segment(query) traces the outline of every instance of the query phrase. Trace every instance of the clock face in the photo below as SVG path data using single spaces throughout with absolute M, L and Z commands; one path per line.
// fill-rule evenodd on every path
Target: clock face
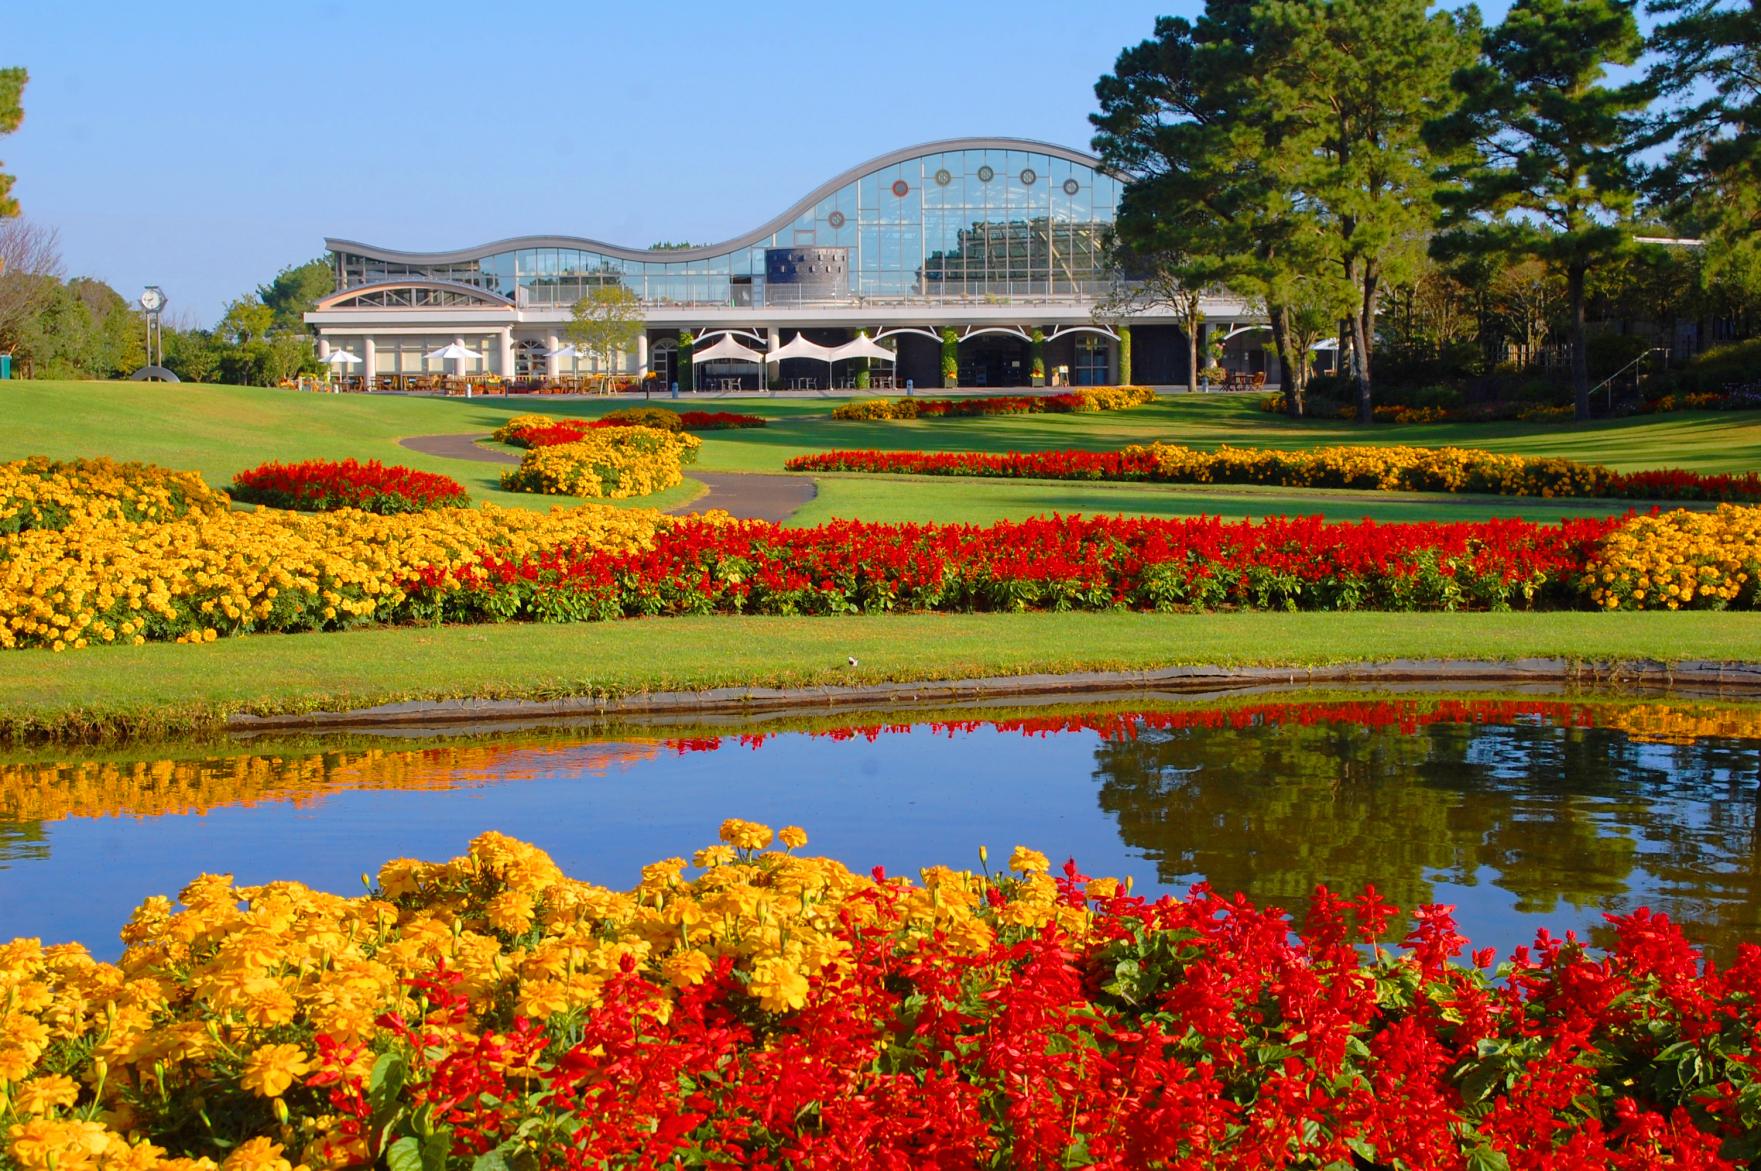
M 150 312 L 159 309 L 164 303 L 164 296 L 157 288 L 150 288 L 141 293 L 140 303 L 143 308 Z

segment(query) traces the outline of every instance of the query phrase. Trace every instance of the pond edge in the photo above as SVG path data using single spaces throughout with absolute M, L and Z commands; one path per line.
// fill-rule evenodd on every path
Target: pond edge
M 539 700 L 470 698 L 400 702 L 339 711 L 313 711 L 260 715 L 233 712 L 223 720 L 228 732 L 307 729 L 340 729 L 497 722 L 552 717 L 761 712 L 791 709 L 853 708 L 880 704 L 1150 691 L 1184 692 L 1327 683 L 1537 683 L 1592 684 L 1654 688 L 1695 687 L 1761 697 L 1761 663 L 1697 660 L 1671 663 L 1656 660 L 1589 662 L 1557 658 L 1527 658 L 1511 660 L 1409 659 L 1308 666 L 1178 666 L 1138 671 L 1100 671 L 790 688 L 729 687 L 600 697 L 578 696 Z

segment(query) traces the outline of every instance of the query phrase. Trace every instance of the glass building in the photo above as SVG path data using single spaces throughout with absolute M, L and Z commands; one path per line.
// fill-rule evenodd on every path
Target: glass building
M 308 316 L 324 345 L 364 349 L 370 375 L 386 378 L 437 373 L 439 363 L 423 355 L 451 340 L 483 355 L 474 370 L 533 382 L 585 371 L 589 358 L 555 358 L 574 303 L 598 288 L 621 284 L 640 300 L 648 328 L 636 351 L 616 358 L 617 372 L 674 379 L 678 338 L 689 331 L 701 342 L 723 332 L 756 349 L 773 349 L 798 332 L 821 344 L 837 344 L 861 330 L 898 352 L 898 378 L 931 387 L 939 382 L 941 331 L 951 328 L 959 335 L 962 385 L 1026 385 L 1027 347 L 1035 329 L 1043 335 L 1049 380 L 1082 384 L 1119 380 L 1118 329 L 1093 320 L 1094 305 L 1115 285 L 1104 252 L 1124 181 L 1088 154 L 1049 144 L 1009 139 L 963 139 L 899 150 L 837 175 L 765 225 L 721 244 L 671 249 L 634 249 L 575 237 L 524 237 L 451 252 L 414 253 L 330 238 L 337 289 Z M 1134 379 L 1184 380 L 1186 347 L 1162 313 L 1132 323 Z M 763 378 L 794 382 L 815 378 L 799 361 L 774 364 Z M 816 364 L 828 383 L 838 375 Z

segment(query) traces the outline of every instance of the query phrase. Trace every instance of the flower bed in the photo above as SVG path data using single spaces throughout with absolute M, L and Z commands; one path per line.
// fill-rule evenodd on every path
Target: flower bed
M 313 460 L 288 464 L 270 462 L 237 474 L 231 492 L 236 499 L 277 508 L 322 512 L 349 508 L 384 515 L 413 512 L 445 507 L 464 507 L 470 502 L 463 486 L 449 477 L 398 466 L 386 466 L 376 460 L 363 463 L 352 459 L 341 461 Z
M 1318 889 L 1300 931 L 1283 913 L 1197 887 L 1188 899 L 1149 901 L 1020 846 L 996 873 L 929 868 L 918 883 L 798 854 L 808 835 L 733 819 L 695 858 L 657 860 L 626 893 L 572 881 L 535 847 L 487 833 L 451 863 L 387 862 L 371 892 L 351 900 L 290 883 L 241 888 L 212 875 L 140 906 L 115 966 L 29 939 L 0 945 L 4 1151 L 21 1171 L 90 1167 L 251 1169 L 350 1166 L 563 1168 L 661 1165 L 1282 1168 L 1297 1166 L 1737 1168 L 1755 1156 L 1761 1113 L 1752 1073 L 1761 1056 L 1761 948 L 1748 945 L 1726 969 L 1709 969 L 1668 920 L 1643 910 L 1610 918 L 1613 946 L 1603 955 L 1546 936 L 1493 971 L 1494 955 L 1468 952 L 1445 907 L 1417 907 L 1400 947 L 1385 948 L 1397 912 L 1370 890 L 1346 899 Z
M 308 514 L 263 511 L 194 514 L 168 522 L 87 521 L 61 530 L 33 530 L 0 539 L 0 647 L 82 648 L 90 643 L 211 640 L 225 633 L 330 629 L 413 617 L 404 585 L 419 573 L 436 583 L 455 582 L 483 557 L 526 557 L 541 549 L 631 548 L 643 544 L 670 521 L 657 513 L 592 505 L 545 514 L 485 506 L 479 509 L 442 509 L 388 518 L 356 511 Z
M 190 515 L 225 512 L 231 505 L 226 495 L 209 487 L 198 474 L 136 463 L 119 463 L 108 459 L 57 461 L 37 456 L 0 464 L 0 537 L 25 531 L 63 529 L 76 524 L 107 520 L 129 522 L 172 520 Z
M 833 409 L 832 418 L 844 420 L 889 420 L 921 418 L 968 417 L 1038 413 L 1070 413 L 1129 409 L 1156 400 L 1155 392 L 1149 387 L 1123 386 L 1119 387 L 1088 387 L 1050 395 L 991 396 L 956 398 L 881 398 L 851 401 Z
M 502 473 L 502 487 L 515 491 L 586 497 L 626 498 L 658 492 L 683 482 L 683 465 L 693 461 L 702 442 L 694 436 L 650 427 L 616 426 L 589 429 L 576 441 L 530 447 L 518 468 Z
M 985 526 L 838 522 L 796 530 L 761 521 L 727 523 L 684 518 L 639 553 L 556 554 L 484 559 L 468 581 L 420 574 L 408 592 L 446 621 L 480 621 L 487 617 L 590 618 L 694 613 L 829 614 L 899 610 L 981 611 L 1214 608 L 1219 607 L 1391 610 L 1570 606 L 1579 598 L 1578 584 L 1601 537 L 1621 523 L 1618 519 L 1575 520 L 1547 526 L 1519 520 L 1427 524 L 1329 523 L 1317 518 L 1227 522 L 1208 518 L 1053 517 Z
M 677 413 L 661 408 L 634 408 L 630 410 L 612 412 L 598 419 L 575 418 L 559 420 L 544 416 L 521 416 L 493 432 L 493 438 L 510 445 L 529 448 L 580 442 L 596 429 L 631 426 L 646 426 L 673 432 L 757 428 L 767 426 L 764 417 L 728 412 L 688 411 Z
M 1136 482 L 1265 484 L 1289 487 L 1701 501 L 1761 501 L 1761 475 L 1702 474 L 1670 469 L 1629 473 L 1555 457 L 1529 457 L 1458 448 L 1340 446 L 1298 451 L 1225 446 L 1210 452 L 1154 442 L 1113 451 L 1058 450 L 1026 453 L 838 451 L 793 457 L 784 464 L 788 470 Z

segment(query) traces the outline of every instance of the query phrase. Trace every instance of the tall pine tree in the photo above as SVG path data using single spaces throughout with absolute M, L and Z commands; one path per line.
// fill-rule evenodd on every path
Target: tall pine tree
M 1433 241 L 1433 253 L 1444 260 L 1487 250 L 1515 258 L 1535 256 L 1565 279 L 1569 306 L 1572 381 L 1578 419 L 1590 417 L 1585 315 L 1587 273 L 1631 245 L 1630 220 L 1638 195 L 1637 153 L 1656 141 L 1646 115 L 1654 88 L 1647 78 L 1611 83 L 1609 71 L 1634 65 L 1644 47 L 1631 0 L 1517 0 L 1502 23 L 1485 35 L 1481 61 L 1456 75 L 1462 106 L 1429 128 L 1432 145 L 1441 150 L 1470 149 L 1471 159 L 1448 170 L 1453 184 L 1439 193 L 1447 229 Z

